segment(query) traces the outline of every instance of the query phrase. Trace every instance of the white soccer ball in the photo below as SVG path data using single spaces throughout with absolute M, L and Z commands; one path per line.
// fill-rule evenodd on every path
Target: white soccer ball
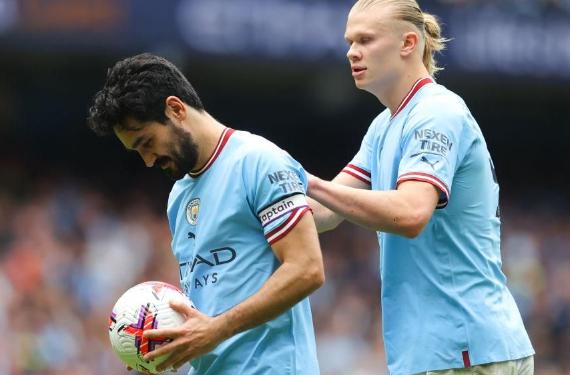
M 190 300 L 176 287 L 167 283 L 156 281 L 149 281 L 137 285 L 127 290 L 118 300 L 114 306 L 109 321 L 109 334 L 112 348 L 124 364 L 137 371 L 158 374 L 156 367 L 166 359 L 168 355 L 161 356 L 150 362 L 146 362 L 141 358 L 162 344 L 171 341 L 167 338 L 149 340 L 142 335 L 145 330 L 175 327 L 181 325 L 185 321 L 184 317 L 169 306 L 169 300 L 178 299 L 191 305 Z M 168 369 L 163 372 L 172 370 Z

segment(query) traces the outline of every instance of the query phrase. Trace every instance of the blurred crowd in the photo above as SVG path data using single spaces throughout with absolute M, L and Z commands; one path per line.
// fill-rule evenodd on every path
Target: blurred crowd
M 152 200 L 161 199 L 165 205 L 166 197 L 150 196 L 138 191 L 129 192 L 127 200 L 99 191 L 88 184 L 63 177 L 53 177 L 40 180 L 27 181 L 25 190 L 16 185 L 0 184 L 0 318 L 0 329 L 6 336 L 0 342 L 0 375 L 73 375 L 122 374 L 128 373 L 111 351 L 108 336 L 108 315 L 117 297 L 130 286 L 141 281 L 158 280 L 178 284 L 178 272 L 176 262 L 170 251 L 170 235 L 164 214 Z M 321 237 L 327 277 L 326 284 L 311 297 L 318 342 L 319 359 L 323 375 L 375 375 L 387 373 L 381 337 L 378 272 L 378 247 L 374 234 L 344 223 L 340 228 Z M 548 212 L 532 214 L 509 202 L 504 207 L 503 243 L 504 268 L 537 352 L 536 363 L 538 375 L 561 375 L 570 373 L 570 216 L 549 216 Z

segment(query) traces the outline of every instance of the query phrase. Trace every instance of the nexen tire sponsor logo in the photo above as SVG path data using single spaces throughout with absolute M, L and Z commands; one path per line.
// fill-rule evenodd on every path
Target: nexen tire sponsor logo
M 448 152 L 451 151 L 453 144 L 450 139 L 448 135 L 444 134 L 443 132 L 439 132 L 433 129 L 424 129 L 422 130 L 416 130 L 414 133 L 414 139 L 420 142 L 420 147 L 422 151 L 428 151 L 432 153 L 437 154 L 444 156 L 447 156 Z
M 263 226 L 267 225 L 272 221 L 277 219 L 290 212 L 295 208 L 307 206 L 306 197 L 302 194 L 297 194 L 274 203 L 260 212 L 258 216 Z

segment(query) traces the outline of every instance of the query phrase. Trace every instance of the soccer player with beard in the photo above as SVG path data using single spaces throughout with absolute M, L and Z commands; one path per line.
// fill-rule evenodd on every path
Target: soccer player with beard
M 321 203 L 311 202 L 319 231 L 329 230 L 345 219 L 377 231 L 381 250 L 380 263 L 383 333 L 389 371 L 394 375 L 422 373 L 463 374 L 532 374 L 534 352 L 515 302 L 506 285 L 506 278 L 501 269 L 500 238 L 499 188 L 490 155 L 481 130 L 464 102 L 459 96 L 436 83 L 432 77 L 439 69 L 434 59 L 434 53 L 442 49 L 445 41 L 435 17 L 422 11 L 415 0 L 358 0 L 349 13 L 345 34 L 349 47 L 347 55 L 356 86 L 373 94 L 386 108 L 372 122 L 355 157 L 331 183 L 310 175 L 308 195 Z
M 179 367 L 191 360 L 191 374 L 279 374 L 318 375 L 319 371 L 316 355 L 315 340 L 308 295 L 324 282 L 324 272 L 316 228 L 305 198 L 306 176 L 301 166 L 285 152 L 264 138 L 224 126 L 206 112 L 195 90 L 179 70 L 167 60 L 150 54 L 142 54 L 119 61 L 109 70 L 104 88 L 96 94 L 89 118 L 90 127 L 98 134 L 115 134 L 127 150 L 137 150 L 147 167 L 158 166 L 176 180 L 169 197 L 167 211 L 172 237 L 172 249 L 179 263 L 181 285 L 197 309 L 175 303 L 171 306 L 186 316 L 186 323 L 179 328 L 146 330 L 146 338 L 168 337 L 173 340 L 145 356 L 147 361 L 170 352 L 169 358 L 159 368 Z

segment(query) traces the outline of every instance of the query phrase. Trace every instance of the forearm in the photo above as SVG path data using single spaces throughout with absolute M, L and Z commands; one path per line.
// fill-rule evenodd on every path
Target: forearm
M 256 293 L 230 310 L 217 317 L 224 332 L 226 338 L 272 319 L 281 314 L 307 296 L 324 282 L 324 270 L 321 252 L 313 218 L 307 212 L 288 234 L 272 245 L 272 249 L 281 264 Z
M 232 309 L 217 317 L 220 321 L 220 325 L 224 328 L 224 339 L 268 321 L 275 318 L 317 289 L 322 283 L 319 267 L 305 268 L 298 264 L 285 262 L 279 267 L 258 292 Z
M 412 196 L 399 190 L 381 191 L 376 191 L 357 189 L 321 180 L 316 178 L 311 186 L 310 193 L 311 197 L 330 209 L 338 213 L 350 221 L 373 230 L 394 233 L 409 237 L 415 237 L 418 233 L 418 223 L 422 221 L 423 212 L 419 211 Z
M 336 212 L 315 200 L 307 196 L 307 200 L 312 210 L 317 230 L 320 233 L 334 229 L 345 219 L 338 211 Z M 346 173 L 340 172 L 332 181 L 333 183 L 359 189 L 370 189 L 370 185 Z M 308 188 L 311 192 L 314 181 L 319 181 L 320 179 L 308 173 Z
M 314 219 L 318 233 L 322 233 L 333 229 L 337 227 L 344 219 L 342 216 L 328 208 L 323 205 L 317 201 L 307 196 L 307 200 L 312 210 Z

